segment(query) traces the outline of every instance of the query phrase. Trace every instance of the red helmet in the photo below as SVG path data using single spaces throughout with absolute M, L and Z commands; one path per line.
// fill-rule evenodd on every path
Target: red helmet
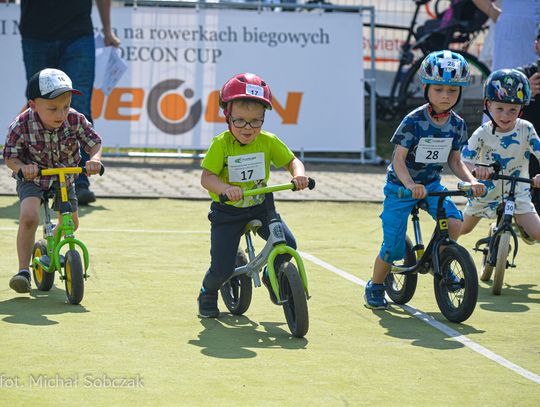
M 269 86 L 263 79 L 256 75 L 251 73 L 242 73 L 234 76 L 225 83 L 220 92 L 219 99 L 220 106 L 224 111 L 225 115 L 228 116 L 227 103 L 239 99 L 251 99 L 259 101 L 264 105 L 266 109 L 272 110 L 272 95 Z

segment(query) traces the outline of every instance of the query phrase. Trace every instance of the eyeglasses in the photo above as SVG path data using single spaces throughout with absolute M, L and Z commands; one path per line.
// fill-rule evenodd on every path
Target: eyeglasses
M 235 119 L 231 118 L 231 123 L 237 128 L 244 128 L 248 125 L 252 128 L 259 128 L 263 125 L 264 121 L 265 120 L 257 119 L 252 120 L 249 122 L 243 119 Z

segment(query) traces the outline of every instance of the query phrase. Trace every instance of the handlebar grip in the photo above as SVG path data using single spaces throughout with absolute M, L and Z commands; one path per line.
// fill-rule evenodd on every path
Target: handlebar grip
M 412 191 L 403 187 L 400 187 L 397 192 L 397 195 L 399 199 L 411 198 L 412 196 Z
M 105 170 L 105 168 L 103 164 L 101 164 L 101 166 L 99 174 L 101 177 L 104 174 Z M 82 167 L 82 169 L 81 173 L 83 174 L 87 174 L 86 168 L 84 167 Z
M 308 177 L 308 188 L 309 190 L 313 190 L 315 188 L 316 182 L 314 179 Z M 297 189 L 295 183 L 291 181 L 293 183 L 294 187 L 291 189 L 294 191 L 298 190 Z
M 23 181 L 25 180 L 24 175 L 22 169 L 19 169 L 17 173 L 16 174 L 16 178 L 21 181 Z M 38 173 L 37 176 L 41 176 L 42 174 L 41 169 L 38 169 Z

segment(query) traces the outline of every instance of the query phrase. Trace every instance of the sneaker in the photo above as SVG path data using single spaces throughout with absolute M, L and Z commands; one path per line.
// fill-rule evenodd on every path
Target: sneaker
M 452 271 L 448 271 L 447 280 L 448 278 L 448 291 L 453 292 L 455 292 L 461 289 L 461 279 L 456 276 Z
M 10 279 L 9 285 L 12 289 L 18 293 L 26 293 L 30 292 L 31 285 L 30 274 L 28 270 L 21 270 L 15 275 Z
M 198 316 L 202 318 L 216 318 L 219 316 L 220 312 L 217 306 L 218 292 L 209 292 L 202 288 L 197 299 L 198 305 Z
M 87 185 L 76 185 L 76 192 L 77 198 L 79 205 L 83 206 L 87 206 L 88 204 L 96 201 L 96 199 L 95 194 L 91 191 Z
M 275 305 L 279 305 L 278 301 L 272 288 L 268 273 L 267 266 L 265 266 L 263 270 L 262 277 L 262 281 L 264 285 L 267 289 L 269 293 L 271 302 L 275 304 Z
M 364 292 L 365 306 L 371 309 L 388 309 L 388 303 L 385 297 L 385 289 L 384 284 L 376 284 L 369 280 L 367 284 Z

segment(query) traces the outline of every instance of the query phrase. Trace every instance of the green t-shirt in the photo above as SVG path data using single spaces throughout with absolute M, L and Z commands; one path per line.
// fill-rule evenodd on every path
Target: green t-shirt
M 288 165 L 295 156 L 292 152 L 276 135 L 262 130 L 254 141 L 247 145 L 242 145 L 238 142 L 230 131 L 226 131 L 215 137 L 201 165 L 205 169 L 217 175 L 220 180 L 231 185 L 239 186 L 244 191 L 266 186 L 270 175 L 270 163 L 279 168 Z M 227 203 L 236 207 L 247 207 L 259 204 L 264 201 L 264 194 L 250 197 L 246 197 L 242 200 Z M 219 202 L 219 196 L 209 191 L 210 197 L 215 201 Z

